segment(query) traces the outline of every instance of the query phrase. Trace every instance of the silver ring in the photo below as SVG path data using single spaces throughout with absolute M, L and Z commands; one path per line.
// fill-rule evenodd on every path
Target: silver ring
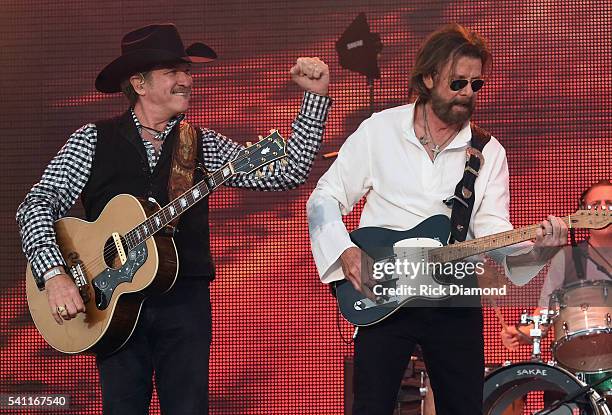
M 543 235 L 553 235 L 553 233 L 551 232 L 547 232 Z

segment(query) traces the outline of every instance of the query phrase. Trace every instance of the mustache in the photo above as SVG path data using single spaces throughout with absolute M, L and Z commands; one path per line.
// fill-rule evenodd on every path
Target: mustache
M 450 103 L 453 105 L 459 105 L 471 108 L 474 104 L 474 99 L 469 99 L 464 101 L 462 100 L 454 100 Z
M 191 88 L 181 87 L 177 87 L 171 91 L 173 94 L 178 93 L 189 93 L 191 92 Z

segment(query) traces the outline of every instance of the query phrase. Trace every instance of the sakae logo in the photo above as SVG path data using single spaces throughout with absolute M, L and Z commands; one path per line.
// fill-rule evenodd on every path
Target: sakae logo
M 520 370 L 517 370 L 516 373 L 519 376 L 532 375 L 536 375 L 547 376 L 547 369 L 524 369 Z

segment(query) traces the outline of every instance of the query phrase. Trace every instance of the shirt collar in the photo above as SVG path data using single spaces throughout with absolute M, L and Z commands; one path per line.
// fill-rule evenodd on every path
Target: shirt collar
M 159 137 L 162 142 L 168 135 L 174 126 L 185 118 L 185 114 L 181 113 L 171 118 L 166 125 L 165 129 L 162 132 Z M 132 115 L 133 120 L 137 129 L 140 135 L 142 129 L 142 125 L 138 119 L 133 108 L 129 108 Z

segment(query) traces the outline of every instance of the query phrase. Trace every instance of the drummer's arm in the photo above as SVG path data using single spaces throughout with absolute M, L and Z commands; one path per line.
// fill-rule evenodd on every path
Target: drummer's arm
M 516 351 L 522 345 L 532 344 L 532 339 L 530 336 L 530 330 L 534 328 L 534 323 L 527 324 L 529 325 L 511 326 L 505 326 L 502 330 L 500 334 L 503 343 L 506 348 L 512 351 Z M 540 328 L 542 331 L 542 338 L 547 336 L 550 326 L 549 324 L 545 325 L 541 325 Z M 542 307 L 538 307 L 532 311 L 532 315 L 541 315 Z
M 552 293 L 563 286 L 565 274 L 565 258 L 568 248 L 564 248 L 557 253 L 552 259 L 543 285 L 541 291 L 538 306 L 532 313 L 532 315 L 541 315 L 541 310 L 549 308 L 549 303 Z M 509 326 L 504 328 L 501 333 L 502 343 L 510 350 L 514 351 L 518 349 L 521 344 L 531 344 L 530 330 L 534 327 L 532 324 L 517 327 Z M 542 332 L 542 338 L 546 336 L 551 325 L 541 326 Z

